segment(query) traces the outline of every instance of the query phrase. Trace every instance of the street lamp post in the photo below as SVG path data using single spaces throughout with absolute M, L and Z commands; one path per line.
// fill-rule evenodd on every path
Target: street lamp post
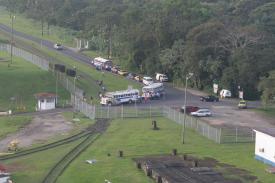
M 184 107 L 184 118 L 183 122 L 182 135 L 182 142 L 184 145 L 185 141 L 185 130 L 186 126 L 185 128 L 186 124 L 186 112 L 187 96 L 187 87 L 188 81 L 193 75 L 193 73 L 188 73 L 188 74 L 185 79 L 185 92 Z

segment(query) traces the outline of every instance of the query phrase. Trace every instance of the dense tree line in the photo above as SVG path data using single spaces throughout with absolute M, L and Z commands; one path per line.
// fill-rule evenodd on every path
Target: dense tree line
M 136 1 L 130 0 L 1 0 L 1 4 L 5 6 L 11 13 L 16 12 L 23 13 L 30 17 L 40 21 L 44 31 L 44 23 L 48 29 L 50 25 L 57 25 L 74 29 L 79 31 L 79 36 L 91 40 L 91 49 L 107 52 L 109 56 L 115 56 L 125 61 L 130 70 L 148 74 L 152 74 L 156 72 L 165 72 L 175 80 L 183 80 L 188 72 L 193 72 L 192 86 L 202 89 L 212 86 L 214 79 L 224 88 L 228 88 L 236 95 L 239 88 L 243 89 L 246 98 L 253 99 L 259 97 L 262 92 L 266 93 L 264 83 L 270 81 L 271 71 L 275 69 L 275 0 L 151 0 L 140 0 Z M 274 90 L 268 89 L 273 92 L 268 98 L 274 97 Z

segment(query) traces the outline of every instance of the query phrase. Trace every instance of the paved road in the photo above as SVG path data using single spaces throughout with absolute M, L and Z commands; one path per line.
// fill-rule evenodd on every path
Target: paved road
M 198 106 L 202 108 L 208 108 L 212 109 L 216 119 L 215 120 L 221 121 L 221 120 L 231 124 L 241 122 L 239 123 L 243 123 L 247 121 L 247 113 L 245 116 L 245 112 L 238 112 L 237 107 L 238 100 L 230 99 L 225 99 L 218 102 L 203 102 L 199 101 L 199 97 L 200 93 L 196 92 L 192 92 L 189 90 L 187 94 L 188 105 Z M 184 91 L 180 89 L 176 89 L 171 86 L 171 84 L 165 84 L 166 92 L 167 94 L 165 99 L 161 100 L 155 100 L 150 102 L 151 105 L 161 105 L 176 106 L 178 107 L 183 105 L 184 99 Z M 54 43 L 50 41 L 41 39 L 36 37 L 19 32 L 15 30 L 14 35 L 43 45 L 52 50 L 56 51 L 53 47 Z M 74 51 L 64 46 L 64 49 L 57 51 L 63 54 L 68 56 L 77 61 L 85 63 L 90 63 L 91 58 Z M 5 31 L 11 33 L 11 28 L 5 25 L 0 23 L 0 29 Z M 260 106 L 259 100 L 254 102 L 249 102 L 249 106 L 253 108 Z M 256 122 L 252 124 L 255 126 Z

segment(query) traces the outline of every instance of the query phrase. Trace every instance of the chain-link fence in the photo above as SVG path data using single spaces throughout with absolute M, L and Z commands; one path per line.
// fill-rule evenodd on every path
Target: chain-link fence
M 96 107 L 93 105 L 89 104 L 82 99 L 84 98 L 80 98 L 76 96 L 72 95 L 71 96 L 71 102 L 74 107 L 74 110 L 80 111 L 82 113 L 86 116 L 90 118 L 90 119 L 94 119 L 96 118 L 95 113 Z
M 5 51 L 10 53 L 12 49 L 13 56 L 14 55 L 20 57 L 34 64 L 43 70 L 49 71 L 49 61 L 46 60 L 28 52 L 24 50 L 13 46 L 11 50 L 11 45 L 7 44 L 0 44 L 0 50 Z
M 237 143 L 254 142 L 255 140 L 255 135 L 253 129 L 246 127 L 231 127 L 217 126 L 213 126 L 202 120 L 201 119 L 190 116 L 186 116 L 185 126 L 188 128 L 194 129 L 195 131 L 211 140 L 215 141 L 217 143 Z M 176 110 L 169 107 L 163 107 L 163 112 L 164 116 L 173 121 L 181 125 L 183 125 L 184 118 L 184 114 Z
M 75 80 L 76 78 L 69 77 L 64 73 L 59 72 L 52 70 L 50 70 L 54 75 L 59 83 L 67 90 L 72 94 L 75 94 L 78 98 L 83 99 L 84 97 L 84 91 L 76 86 L 76 80 Z
M 157 117 L 161 117 L 163 116 L 162 107 L 153 106 L 155 107 L 149 106 L 141 106 L 137 105 L 131 106 L 126 106 L 123 105 L 119 106 L 115 106 L 111 107 L 107 106 L 97 106 L 95 116 L 96 114 L 96 118 L 107 118 L 111 119 L 118 118 L 146 118 Z

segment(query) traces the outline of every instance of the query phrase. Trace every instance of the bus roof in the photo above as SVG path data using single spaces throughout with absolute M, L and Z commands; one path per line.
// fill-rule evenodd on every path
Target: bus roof
M 163 83 L 154 83 L 148 86 L 144 86 L 143 89 L 148 89 L 162 87 L 163 85 Z
M 100 57 L 96 57 L 95 59 L 94 57 L 94 61 L 101 62 L 102 63 L 111 62 L 111 60 L 105 59 Z
M 128 89 L 130 90 L 126 90 L 111 92 L 107 92 L 106 95 L 120 95 L 130 93 L 139 93 L 139 90 L 137 89 Z

